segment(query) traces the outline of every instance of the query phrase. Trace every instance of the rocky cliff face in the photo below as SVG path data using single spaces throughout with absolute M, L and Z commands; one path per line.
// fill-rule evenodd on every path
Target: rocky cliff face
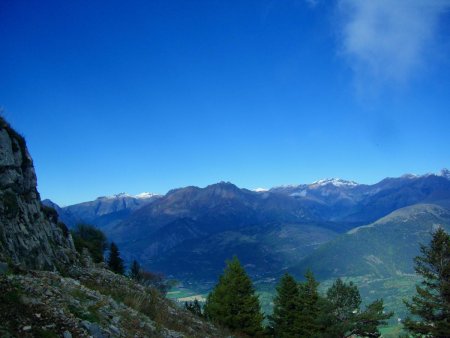
M 76 261 L 76 253 L 71 236 L 64 224 L 58 221 L 57 213 L 52 209 L 42 205 L 39 194 L 36 188 L 37 180 L 32 160 L 28 152 L 24 138 L 15 131 L 4 119 L 0 117 L 0 261 L 6 261 L 20 266 L 24 268 L 54 270 L 72 263 Z

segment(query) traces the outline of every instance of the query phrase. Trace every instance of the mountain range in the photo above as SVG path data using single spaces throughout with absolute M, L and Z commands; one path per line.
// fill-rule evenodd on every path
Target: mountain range
M 63 220 L 71 227 L 78 222 L 92 223 L 105 231 L 108 237 L 118 243 L 125 257 L 129 260 L 135 258 L 149 269 L 157 270 L 181 280 L 213 280 L 221 272 L 225 260 L 237 255 L 253 277 L 271 276 L 287 270 L 301 275 L 308 266 L 322 278 L 365 274 L 383 276 L 408 273 L 412 273 L 412 259 L 418 252 L 420 242 L 427 242 L 430 230 L 437 226 L 447 227 L 450 223 L 448 215 L 450 196 L 450 172 L 444 168 L 439 174 L 413 175 L 408 174 L 397 178 L 387 178 L 373 185 L 367 185 L 339 179 L 327 179 L 308 184 L 284 186 L 254 191 L 240 188 L 228 182 L 222 182 L 202 188 L 192 186 L 171 190 L 164 196 L 148 194 L 145 198 L 123 194 L 110 197 L 102 197 L 90 202 L 60 208 L 48 200 L 44 202 L 55 207 Z
M 90 201 L 68 206 L 63 208 L 52 201 L 48 199 L 42 201 L 43 204 L 54 208 L 58 213 L 60 217 L 69 227 L 73 227 L 78 223 L 92 223 L 101 228 L 113 225 L 125 219 L 134 211 L 160 197 L 159 195 L 146 192 L 136 195 L 130 195 L 126 193 L 121 193 L 111 196 L 102 196 L 93 201 Z

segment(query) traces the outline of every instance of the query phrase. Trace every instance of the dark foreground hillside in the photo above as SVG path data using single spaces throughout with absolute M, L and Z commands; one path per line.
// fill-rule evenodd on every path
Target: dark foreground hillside
M 29 271 L 22 274 L 3 274 L 0 278 L 0 337 L 9 337 L 128 337 L 221 337 L 226 335 L 212 325 L 201 320 L 190 313 L 177 307 L 170 301 L 160 296 L 155 289 L 137 284 L 129 279 L 101 268 L 78 268 L 72 268 L 66 277 L 56 272 L 42 271 Z

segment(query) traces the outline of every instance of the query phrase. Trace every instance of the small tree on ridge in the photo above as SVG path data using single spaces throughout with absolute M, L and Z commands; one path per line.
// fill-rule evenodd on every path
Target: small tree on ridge
M 113 241 L 110 246 L 110 250 L 109 255 L 107 262 L 109 268 L 114 272 L 120 274 L 124 274 L 124 265 L 123 260 L 120 256 L 120 254 L 119 250 L 117 246 Z

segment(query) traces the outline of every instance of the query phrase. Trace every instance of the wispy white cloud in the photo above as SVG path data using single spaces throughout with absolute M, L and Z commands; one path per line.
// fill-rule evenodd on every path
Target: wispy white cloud
M 346 58 L 354 72 L 357 79 L 362 81 L 389 82 L 400 83 L 408 80 L 421 66 L 425 65 L 436 43 L 435 39 L 440 17 L 446 10 L 450 9 L 450 0 L 338 0 L 338 11 L 340 18 L 340 39 L 342 55 Z

